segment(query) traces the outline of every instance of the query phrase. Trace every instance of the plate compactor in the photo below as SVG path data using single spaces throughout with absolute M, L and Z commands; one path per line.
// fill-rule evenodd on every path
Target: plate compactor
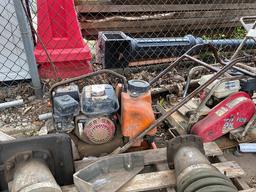
M 79 153 L 89 156 L 96 156 L 112 152 L 115 149 L 136 136 L 156 120 L 153 111 L 149 83 L 141 80 L 130 80 L 127 82 L 125 77 L 109 70 L 103 70 L 91 74 L 72 79 L 56 84 L 51 91 L 51 97 L 53 109 L 53 115 L 54 125 L 57 131 L 69 133 L 77 145 Z M 103 74 L 106 76 L 122 79 L 115 89 L 111 84 L 92 84 L 79 87 L 79 81 L 85 80 L 89 78 L 96 77 Z M 142 148 L 142 149 L 150 147 L 150 142 L 152 142 L 157 129 L 155 128 L 147 134 L 146 139 L 148 142 L 142 140 L 138 140 L 132 147 Z
M 254 121 L 256 116 L 255 113 L 256 111 L 255 104 L 252 99 L 253 87 L 249 87 L 247 79 L 246 81 L 239 76 L 232 76 L 234 77 L 229 77 L 218 79 L 201 92 L 197 97 L 195 97 L 178 110 L 180 114 L 184 115 L 184 119 L 187 119 L 187 132 L 198 135 L 202 138 L 204 142 L 208 142 L 213 141 L 228 133 L 235 139 L 242 140 L 245 136 L 248 130 L 256 125 Z M 207 79 L 211 78 L 214 74 L 209 75 L 205 75 L 201 77 L 199 84 L 203 84 Z

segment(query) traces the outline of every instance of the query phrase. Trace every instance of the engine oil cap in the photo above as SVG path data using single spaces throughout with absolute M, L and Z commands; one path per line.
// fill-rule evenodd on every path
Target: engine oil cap
M 130 93 L 133 93 L 131 94 L 135 96 L 141 94 L 142 94 L 146 92 L 150 89 L 150 84 L 147 82 L 143 80 L 135 79 L 131 80 L 129 80 L 128 83 L 128 89 Z

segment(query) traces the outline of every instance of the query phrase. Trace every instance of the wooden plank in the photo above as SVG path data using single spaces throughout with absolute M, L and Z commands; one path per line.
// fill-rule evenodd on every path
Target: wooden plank
M 118 191 L 123 192 L 131 192 L 146 191 L 151 190 L 160 189 L 168 187 L 175 187 L 176 183 L 176 179 L 175 174 L 173 170 L 166 170 L 164 171 L 147 173 L 143 174 L 140 174 L 136 176 L 129 182 Z M 244 171 L 241 168 L 236 162 L 232 161 L 230 162 L 226 162 L 214 164 L 212 165 L 214 166 L 223 173 L 225 172 L 226 174 L 229 178 L 233 178 L 238 177 L 244 175 Z
M 179 24 L 178 20 L 177 23 L 172 25 L 164 25 L 158 26 L 162 23 L 160 22 L 159 21 L 159 25 L 151 26 L 153 27 L 143 28 L 143 22 L 141 22 L 141 27 L 136 27 L 128 26 L 125 28 L 118 28 L 118 26 L 114 27 L 111 26 L 111 25 L 107 28 L 82 28 L 82 32 L 84 36 L 89 37 L 92 39 L 97 39 L 94 37 L 97 37 L 99 31 L 114 30 L 120 30 L 124 32 L 124 33 L 137 34 L 142 33 L 140 34 L 152 33 L 153 37 L 156 35 L 159 36 L 159 33 L 163 36 L 167 34 L 172 35 L 174 34 L 172 33 L 176 33 L 179 31 L 184 31 L 182 32 L 189 31 L 194 31 L 208 29 L 212 29 L 230 28 L 228 29 L 233 28 L 239 26 L 239 21 L 217 23 L 215 23 L 201 24 L 203 25 L 190 23 L 191 24 L 185 25 Z
M 168 164 L 166 163 L 159 163 L 155 165 L 157 169 L 157 171 L 164 171 L 169 169 Z M 166 187 L 165 191 L 168 192 L 176 192 L 174 187 L 168 187 L 170 186 Z
M 215 142 L 207 142 L 209 143 L 204 143 L 204 148 L 206 157 L 207 156 L 213 156 L 211 157 L 223 155 L 223 152 L 222 151 Z
M 158 148 L 160 149 L 144 150 L 145 151 L 131 152 L 134 154 L 139 154 L 144 156 L 144 163 L 145 165 L 149 165 L 158 163 L 162 163 L 167 161 L 166 153 L 166 148 Z M 216 143 L 211 143 L 211 142 L 209 143 L 205 143 L 204 145 L 205 151 L 207 156 L 218 156 L 223 155 L 223 152 L 218 147 Z M 83 160 L 79 161 L 75 161 L 75 167 L 76 171 L 77 171 L 92 163 L 96 161 L 97 160 Z M 121 156 L 124 154 L 118 154 Z
M 92 5 L 80 5 L 76 6 L 77 11 L 81 13 L 90 13 L 109 12 L 113 13 L 128 12 L 154 12 L 175 11 L 175 12 L 182 11 L 198 11 L 205 10 L 203 11 L 218 10 L 230 10 L 255 9 L 256 7 L 256 3 L 245 3 L 223 4 L 210 4 L 206 3 L 208 4 L 188 4 L 184 5 L 180 4 L 167 4 L 145 5 L 96 5 L 98 4 Z
M 174 170 L 165 170 L 163 171 L 146 173 L 137 175 L 120 189 L 119 192 L 131 192 L 146 191 L 151 190 L 160 189 L 168 187 L 175 187 L 176 183 L 176 179 L 175 175 Z M 236 162 L 232 161 L 227 161 L 229 162 L 224 162 L 213 164 L 213 166 L 214 166 L 223 173 L 227 173 L 226 174 L 229 178 L 233 178 L 243 176 L 244 172 L 241 168 Z M 62 188 L 63 192 L 76 192 L 73 186 L 68 186 L 64 188 Z M 242 191 L 245 192 L 253 192 L 251 191 Z
M 172 26 L 182 26 L 195 25 L 195 28 L 197 24 L 203 25 L 210 24 L 208 25 L 215 24 L 226 23 L 227 27 L 230 23 L 238 21 L 238 17 L 234 16 L 230 16 L 228 17 L 223 17 L 201 18 L 181 19 L 164 19 L 166 18 L 160 19 L 155 19 L 141 20 L 143 21 L 135 20 L 127 21 L 125 20 L 121 21 L 117 21 L 87 22 L 80 22 L 81 28 L 86 30 L 91 29 L 100 29 L 98 30 L 105 29 L 113 29 L 117 28 L 121 30 L 124 28 L 146 28 L 147 32 L 152 27 L 159 27 L 155 29 L 151 29 L 151 31 L 156 31 L 162 28 L 159 28 L 161 27 Z
M 74 185 L 69 185 L 67 186 L 62 186 L 61 188 L 62 192 L 78 192 L 78 191 Z
M 171 116 L 167 117 L 167 119 L 166 119 L 169 124 L 174 127 L 174 129 L 179 133 L 177 134 L 182 135 L 186 134 L 186 130 L 185 132 L 187 126 L 185 125 L 187 125 L 186 121 L 178 112 L 174 112 Z M 156 107 L 159 112 L 163 115 L 166 113 L 167 109 L 165 109 L 160 105 L 158 103 L 157 107 Z
M 146 33 L 156 33 L 161 32 L 164 34 L 171 31 L 176 32 L 180 30 L 185 31 L 194 31 L 198 30 L 219 28 L 235 27 L 240 25 L 238 19 L 234 20 L 234 18 L 229 18 L 205 19 L 199 18 L 197 19 L 172 19 L 164 20 L 158 19 L 160 20 L 144 21 L 120 21 L 100 23 L 92 23 L 80 22 L 80 24 L 82 31 L 85 36 L 97 36 L 99 31 L 108 31 L 115 30 L 122 31 L 126 33 L 132 33 L 136 34 L 141 33 L 145 34 Z
M 176 179 L 175 174 L 173 170 L 165 170 L 167 171 L 154 172 L 142 174 L 140 174 L 136 176 L 130 181 L 122 187 L 119 191 L 120 192 L 132 192 L 143 191 L 154 190 L 169 187 L 174 187 L 176 184 Z
M 222 162 L 213 164 L 213 166 L 214 166 L 221 172 L 228 177 L 231 178 L 239 177 L 244 175 L 245 173 L 243 169 L 241 168 L 239 164 L 234 161 L 225 161 L 227 162 Z
M 245 182 L 243 178 L 238 177 L 233 179 L 233 183 L 234 183 L 236 187 L 244 190 L 251 189 L 247 183 L 248 182 Z M 225 155 L 220 155 L 222 156 L 218 156 L 217 159 L 221 162 L 225 162 L 228 160 L 223 156 Z
M 74 185 L 68 185 L 70 186 L 65 186 L 61 187 L 62 191 L 63 192 L 78 192 L 78 191 L 75 187 Z M 256 192 L 256 189 L 252 188 L 251 189 L 243 190 L 238 191 L 240 192 Z M 175 192 L 175 190 L 171 191 L 174 192 Z
M 89 5 L 92 4 L 105 5 L 109 4 L 122 5 L 126 4 L 127 5 L 147 5 L 166 4 L 184 4 L 182 5 L 191 4 L 208 4 L 209 2 L 209 0 L 179 0 L 177 3 L 177 0 L 124 0 L 126 1 L 122 0 L 74 0 L 76 4 L 76 5 L 83 4 Z M 241 3 L 241 0 L 214 0 L 214 2 L 212 1 L 213 3 L 218 4 L 223 3 L 221 4 L 237 3 Z M 254 3 L 254 0 L 243 0 L 243 3 Z
M 256 192 L 256 189 L 254 188 L 250 188 L 252 189 L 248 189 L 239 191 L 240 192 Z
M 162 13 L 155 14 L 151 12 L 148 13 L 146 12 L 142 14 L 136 14 L 137 16 L 126 14 L 123 16 L 114 15 L 114 13 L 110 14 L 114 16 L 109 16 L 109 13 L 106 17 L 102 12 L 99 16 L 98 12 L 94 19 L 91 19 L 92 15 L 93 14 L 89 13 L 89 19 L 86 18 L 87 14 L 83 15 L 81 15 L 80 20 L 80 22 L 91 23 L 95 24 L 96 23 L 106 23 L 119 22 L 138 21 L 136 22 L 145 21 L 163 20 L 178 19 L 184 19 L 189 20 L 201 18 L 199 19 L 210 19 L 215 18 L 215 19 L 219 18 L 223 22 L 229 18 L 230 18 L 234 19 L 238 21 L 241 16 L 250 15 L 248 10 L 244 10 L 240 9 L 242 10 L 237 10 L 223 11 L 225 10 L 217 11 L 213 10 L 209 11 L 204 11 L 206 10 L 201 11 L 179 12 L 172 12 Z M 256 10 L 252 10 L 251 14 L 256 12 Z
M 128 33 L 154 33 L 161 32 L 164 36 L 168 32 L 172 31 L 176 32 L 180 30 L 187 31 L 193 31 L 206 29 L 223 28 L 240 26 L 239 19 L 242 16 L 248 15 L 252 15 L 256 14 L 256 9 L 244 9 L 240 9 L 228 10 L 218 10 L 212 9 L 207 11 L 202 9 L 198 10 L 183 11 L 181 12 L 174 10 L 174 12 L 169 11 L 168 13 L 162 14 L 161 18 L 159 18 L 159 14 L 155 15 L 151 13 L 152 14 L 145 15 L 149 12 L 141 12 L 143 15 L 129 17 L 129 15 L 125 14 L 126 17 L 121 16 L 115 16 L 115 12 L 110 14 L 114 17 L 105 17 L 103 12 L 99 14 L 98 11 L 95 14 L 96 20 L 86 20 L 86 14 L 80 15 L 80 21 L 82 30 L 84 35 L 88 37 L 97 36 L 98 31 L 115 30 L 119 30 Z M 92 16 L 93 13 L 89 12 L 87 15 Z M 198 7 L 197 5 L 193 5 L 193 7 Z M 152 6 L 146 5 L 150 8 Z M 225 6 L 221 6 L 225 8 Z

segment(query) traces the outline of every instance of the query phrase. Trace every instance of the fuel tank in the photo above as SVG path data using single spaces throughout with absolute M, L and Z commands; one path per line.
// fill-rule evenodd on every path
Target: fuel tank
M 143 131 L 155 121 L 155 118 L 154 113 L 152 107 L 152 100 L 150 91 L 150 87 L 148 83 L 144 81 L 140 80 L 131 80 L 129 81 L 128 82 L 128 93 L 123 92 L 121 95 L 121 99 L 122 107 L 121 105 L 122 127 L 122 135 L 131 139 L 132 138 L 136 137 L 137 135 Z M 156 128 L 147 133 L 149 134 L 148 135 L 152 136 L 156 134 L 157 129 Z M 133 146 L 140 146 L 141 142 L 140 140 L 140 142 L 135 142 L 137 143 Z
M 251 119 L 255 112 L 255 104 L 247 93 L 243 92 L 238 92 L 231 95 L 227 98 L 221 102 L 210 111 L 206 117 L 199 121 L 192 127 L 191 132 L 192 134 L 196 134 L 202 138 L 204 142 L 210 142 L 215 140 L 229 132 L 234 129 L 241 127 L 247 123 Z

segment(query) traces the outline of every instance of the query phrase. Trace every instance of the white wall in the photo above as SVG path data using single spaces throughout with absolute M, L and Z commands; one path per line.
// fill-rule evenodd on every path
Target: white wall
M 0 0 L 0 81 L 9 81 L 16 80 L 29 79 L 30 78 L 27 60 L 24 50 L 24 46 L 21 37 L 13 4 L 13 0 Z

